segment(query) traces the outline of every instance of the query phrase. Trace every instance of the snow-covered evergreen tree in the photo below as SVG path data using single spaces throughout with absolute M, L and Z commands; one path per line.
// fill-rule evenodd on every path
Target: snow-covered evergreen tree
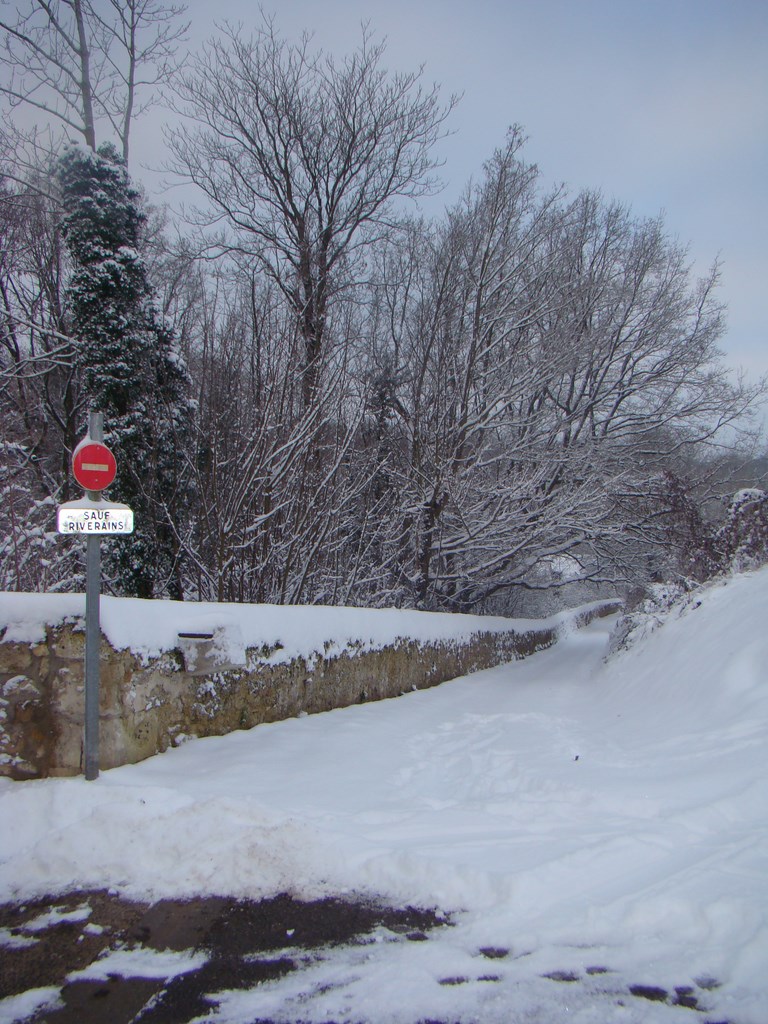
M 91 408 L 104 414 L 105 440 L 117 456 L 118 477 L 109 497 L 127 502 L 135 511 L 136 531 L 132 537 L 105 545 L 104 566 L 118 592 L 143 597 L 167 595 L 182 597 L 178 538 L 182 519 L 189 505 L 183 452 L 191 437 L 192 412 L 186 369 L 175 348 L 173 335 L 154 306 L 145 263 L 139 250 L 144 219 L 139 197 L 115 148 L 107 144 L 95 152 L 78 146 L 67 147 L 57 166 L 64 210 L 63 229 L 75 269 L 67 292 L 74 336 L 78 339 L 78 359 Z

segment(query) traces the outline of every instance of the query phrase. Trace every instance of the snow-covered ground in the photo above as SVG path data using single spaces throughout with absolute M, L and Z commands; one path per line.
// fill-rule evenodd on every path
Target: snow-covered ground
M 427 1020 L 592 1024 L 715 1021 L 766 1024 L 768 1009 L 768 569 L 715 586 L 628 652 L 603 662 L 610 621 L 598 621 L 530 659 L 395 699 L 264 726 L 222 738 L 197 740 L 138 765 L 107 771 L 95 783 L 77 779 L 0 784 L 0 898 L 7 899 L 76 887 L 115 887 L 127 895 L 160 897 L 210 893 L 256 896 L 288 891 L 300 897 L 361 893 L 444 910 L 456 922 L 419 943 L 387 942 L 328 951 L 313 965 L 251 991 L 224 994 L 206 1022 L 240 1024 L 258 1017 L 289 1021 L 347 1020 L 394 1024 Z M 706 1013 L 626 995 L 632 985 L 694 991 Z M 507 957 L 490 960 L 478 954 L 488 948 L 510 950 Z

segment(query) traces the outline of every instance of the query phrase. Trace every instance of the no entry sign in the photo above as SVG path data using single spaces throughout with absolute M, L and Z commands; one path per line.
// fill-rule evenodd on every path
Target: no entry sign
M 110 486 L 116 477 L 116 461 L 111 451 L 103 443 L 86 438 L 79 443 L 73 454 L 72 466 L 75 479 L 86 491 L 100 491 Z

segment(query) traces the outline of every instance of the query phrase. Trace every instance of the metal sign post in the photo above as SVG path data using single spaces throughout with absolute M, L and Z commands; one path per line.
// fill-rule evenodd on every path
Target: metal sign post
M 95 780 L 99 774 L 99 737 L 100 643 L 100 552 L 101 538 L 97 535 L 89 535 L 87 539 L 86 560 L 86 634 L 85 657 L 85 707 L 84 730 L 84 764 L 86 780 Z
M 101 491 L 112 483 L 116 474 L 116 463 L 113 455 L 103 443 L 103 413 L 90 412 L 88 435 L 75 449 L 72 462 L 73 474 L 85 492 L 85 498 L 58 506 L 57 529 L 62 534 L 84 533 L 86 537 L 86 616 L 84 740 L 84 768 L 86 780 L 95 780 L 99 774 L 100 612 L 101 568 L 101 538 L 104 533 L 127 534 L 133 532 L 133 511 L 126 505 L 104 500 Z
M 101 537 L 97 534 L 87 536 L 86 565 L 86 638 L 85 661 L 84 763 L 86 780 L 95 780 L 99 774 L 99 702 L 100 680 L 100 612 L 101 562 L 100 553 Z M 103 442 L 103 413 L 91 412 L 89 416 L 89 437 L 94 441 Z M 87 491 L 88 497 L 97 500 L 101 492 Z

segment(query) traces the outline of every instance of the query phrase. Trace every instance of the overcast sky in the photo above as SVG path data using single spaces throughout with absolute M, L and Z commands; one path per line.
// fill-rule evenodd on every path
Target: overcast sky
M 290 38 L 311 30 L 318 47 L 341 55 L 358 45 L 362 20 L 388 42 L 385 64 L 395 70 L 412 70 L 423 64 L 426 82 L 438 82 L 447 95 L 463 94 L 449 124 L 455 133 L 441 145 L 446 190 L 441 202 L 451 202 L 504 138 L 508 126 L 519 122 L 528 138 L 523 156 L 538 164 L 546 180 L 595 189 L 630 206 L 639 216 L 663 214 L 669 233 L 688 245 L 694 265 L 703 273 L 717 257 L 723 262 L 721 297 L 729 306 L 728 331 L 723 343 L 730 362 L 759 374 L 768 370 L 768 0 L 279 0 L 263 6 L 275 15 L 278 31 Z M 241 22 L 246 32 L 259 21 L 258 4 L 249 0 L 187 0 L 192 45 L 215 33 L 215 21 Z

